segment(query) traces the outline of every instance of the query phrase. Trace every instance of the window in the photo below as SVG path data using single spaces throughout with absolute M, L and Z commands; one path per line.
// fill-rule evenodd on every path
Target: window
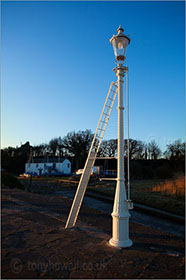
M 37 162 L 36 167 L 38 167 L 38 163 Z
M 53 168 L 56 168 L 56 163 L 53 163 Z
M 68 169 L 70 166 L 69 162 L 67 165 Z

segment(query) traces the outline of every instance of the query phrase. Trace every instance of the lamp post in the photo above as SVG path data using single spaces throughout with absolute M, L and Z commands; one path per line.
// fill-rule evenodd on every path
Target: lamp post
M 116 190 L 112 215 L 112 237 L 109 241 L 110 245 L 117 247 L 129 247 L 132 245 L 132 241 L 129 238 L 129 218 L 130 216 L 128 208 L 128 203 L 126 195 L 125 181 L 124 174 L 124 139 L 123 116 L 123 109 L 124 111 L 123 102 L 123 82 L 124 75 L 128 68 L 123 66 L 125 59 L 125 54 L 127 46 L 130 42 L 130 39 L 124 33 L 123 27 L 119 26 L 117 35 L 113 35 L 113 36 L 110 40 L 111 44 L 113 47 L 116 58 L 117 66 L 113 71 L 115 72 L 118 79 L 118 108 L 117 106 L 118 114 L 118 144 L 117 167 L 117 181 Z

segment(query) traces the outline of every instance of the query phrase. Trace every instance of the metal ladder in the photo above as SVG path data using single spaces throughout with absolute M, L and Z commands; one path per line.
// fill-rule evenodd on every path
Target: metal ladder
M 113 82 L 112 82 L 107 95 L 106 99 L 98 124 L 88 155 L 84 168 L 83 172 L 80 179 L 76 192 L 71 208 L 65 227 L 65 228 L 69 228 L 74 227 L 77 219 L 78 215 L 83 199 L 88 183 L 91 174 L 95 161 L 97 154 L 103 138 L 104 134 L 114 103 L 117 93 L 117 84 Z

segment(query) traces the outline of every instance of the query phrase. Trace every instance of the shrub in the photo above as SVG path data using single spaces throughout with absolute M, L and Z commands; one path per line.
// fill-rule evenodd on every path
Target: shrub
M 142 171 L 142 167 L 140 163 L 133 161 L 131 163 L 130 173 L 131 171 L 131 178 L 135 179 L 139 179 L 143 178 Z M 126 177 L 127 175 L 127 167 L 126 169 Z
M 150 166 L 144 166 L 142 169 L 142 174 L 144 179 L 152 179 L 154 176 L 154 172 L 152 167 Z
M 12 189 L 17 188 L 23 190 L 24 188 L 20 182 L 19 182 L 17 178 L 12 175 L 8 173 L 2 173 L 1 176 L 2 189 L 4 187 Z
M 161 183 L 153 187 L 152 192 L 159 192 L 166 193 L 172 195 L 174 195 L 179 198 L 183 198 L 184 200 L 185 194 L 185 177 L 183 176 L 174 180 L 167 180 L 163 183 Z
M 156 177 L 160 179 L 172 178 L 173 177 L 173 173 L 171 169 L 165 166 L 159 166 L 161 167 L 157 168 L 156 173 Z

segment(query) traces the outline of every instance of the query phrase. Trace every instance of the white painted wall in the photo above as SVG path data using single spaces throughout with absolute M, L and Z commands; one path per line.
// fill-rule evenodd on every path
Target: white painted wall
M 30 169 L 28 163 L 26 163 L 25 166 L 25 173 L 30 172 L 36 172 L 39 176 L 40 174 L 39 168 L 40 169 L 42 169 L 42 174 L 45 173 L 49 172 L 48 171 L 47 167 L 53 167 L 53 163 L 30 163 Z M 71 162 L 67 159 L 66 159 L 62 162 L 56 162 L 55 165 L 56 166 L 55 169 L 59 172 L 61 172 L 65 174 L 70 174 L 71 172 Z

